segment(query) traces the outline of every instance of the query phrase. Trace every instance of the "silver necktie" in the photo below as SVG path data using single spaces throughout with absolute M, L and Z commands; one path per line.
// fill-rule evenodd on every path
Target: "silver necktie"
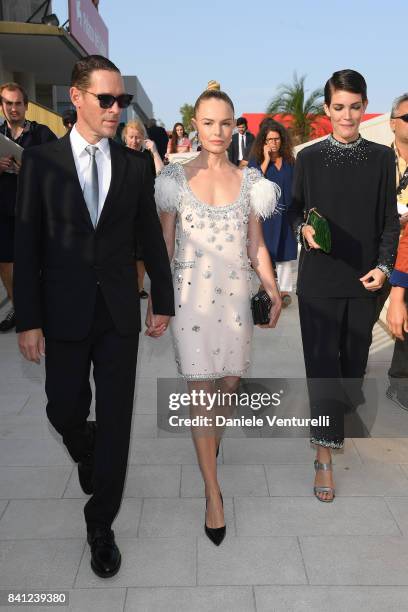
M 98 219 L 99 190 L 98 179 L 98 170 L 95 155 L 98 147 L 89 144 L 85 149 L 90 157 L 90 163 L 84 185 L 83 193 L 93 226 L 96 227 Z

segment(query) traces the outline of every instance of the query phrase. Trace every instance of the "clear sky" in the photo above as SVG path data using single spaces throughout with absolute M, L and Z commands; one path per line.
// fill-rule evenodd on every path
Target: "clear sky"
M 310 90 L 321 87 L 334 70 L 353 67 L 364 75 L 368 84 L 369 107 L 366 112 L 388 112 L 393 98 L 408 90 L 407 47 L 408 21 L 408 0 L 389 0 L 385 2 L 374 0 L 293 0 L 279 3 L 273 0 L 233 0 L 175 0 L 100 0 L 100 13 L 109 29 L 110 59 L 115 62 L 124 74 L 137 75 L 153 103 L 155 116 L 165 122 L 167 129 L 180 120 L 179 109 L 184 102 L 193 103 L 211 78 L 217 80 L 234 101 L 238 117 L 243 112 L 262 112 L 280 84 L 290 82 L 294 72 L 307 75 L 306 85 Z M 68 0 L 53 0 L 53 9 L 62 20 L 66 18 Z

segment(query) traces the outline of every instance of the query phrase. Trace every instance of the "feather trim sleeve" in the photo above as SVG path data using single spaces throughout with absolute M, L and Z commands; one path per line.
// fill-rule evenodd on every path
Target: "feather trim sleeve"
M 170 164 L 165 166 L 155 180 L 155 199 L 157 208 L 159 212 L 164 212 L 175 213 L 179 210 L 182 194 L 182 187 L 180 177 L 180 170 L 176 164 Z
M 276 183 L 264 178 L 259 170 L 255 168 L 247 168 L 249 184 L 249 198 L 251 210 L 252 210 L 258 219 L 264 220 L 274 214 L 279 214 L 279 209 L 278 203 L 281 193 L 281 189 Z

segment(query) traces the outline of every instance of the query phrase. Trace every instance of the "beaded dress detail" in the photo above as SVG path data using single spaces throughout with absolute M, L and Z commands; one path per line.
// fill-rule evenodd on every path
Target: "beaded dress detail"
M 240 192 L 235 202 L 224 206 L 214 206 L 203 203 L 195 196 L 189 185 L 182 165 L 175 163 L 165 167 L 156 180 L 155 197 L 159 212 L 163 211 L 176 214 L 176 240 L 173 264 L 173 274 L 176 314 L 171 320 L 171 328 L 179 374 L 189 380 L 211 380 L 227 376 L 243 376 L 250 364 L 250 355 L 253 326 L 250 308 L 251 286 L 251 268 L 247 253 L 248 220 L 251 212 L 259 218 L 267 218 L 275 212 L 280 193 L 279 186 L 263 178 L 256 168 L 244 168 Z

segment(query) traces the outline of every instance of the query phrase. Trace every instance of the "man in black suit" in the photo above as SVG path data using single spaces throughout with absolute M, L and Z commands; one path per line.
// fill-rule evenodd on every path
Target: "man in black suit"
M 228 149 L 228 155 L 231 162 L 240 167 L 241 160 L 248 160 L 248 155 L 255 138 L 253 134 L 248 130 L 247 120 L 243 117 L 239 117 L 236 123 L 238 131 L 232 137 L 231 143 Z
M 123 80 L 117 67 L 104 57 L 93 55 L 78 61 L 73 69 L 70 95 L 77 112 L 77 122 L 70 132 L 59 141 L 30 149 L 24 153 L 17 198 L 15 280 L 15 302 L 20 351 L 28 360 L 38 362 L 45 352 L 47 407 L 48 418 L 60 434 L 73 460 L 78 463 L 79 480 L 84 491 L 92 495 L 84 509 L 92 568 L 100 577 L 113 576 L 119 570 L 121 559 L 111 526 L 121 503 L 126 471 L 131 423 L 140 319 L 138 290 L 134 270 L 135 235 L 141 236 L 146 267 L 151 281 L 146 334 L 155 337 L 162 335 L 174 311 L 173 287 L 167 253 L 154 201 L 153 180 L 149 166 L 140 154 L 113 141 L 122 108 L 129 105 L 132 97 L 124 92 Z M 96 422 L 88 421 L 91 399 L 89 376 L 92 363 L 96 390 Z

